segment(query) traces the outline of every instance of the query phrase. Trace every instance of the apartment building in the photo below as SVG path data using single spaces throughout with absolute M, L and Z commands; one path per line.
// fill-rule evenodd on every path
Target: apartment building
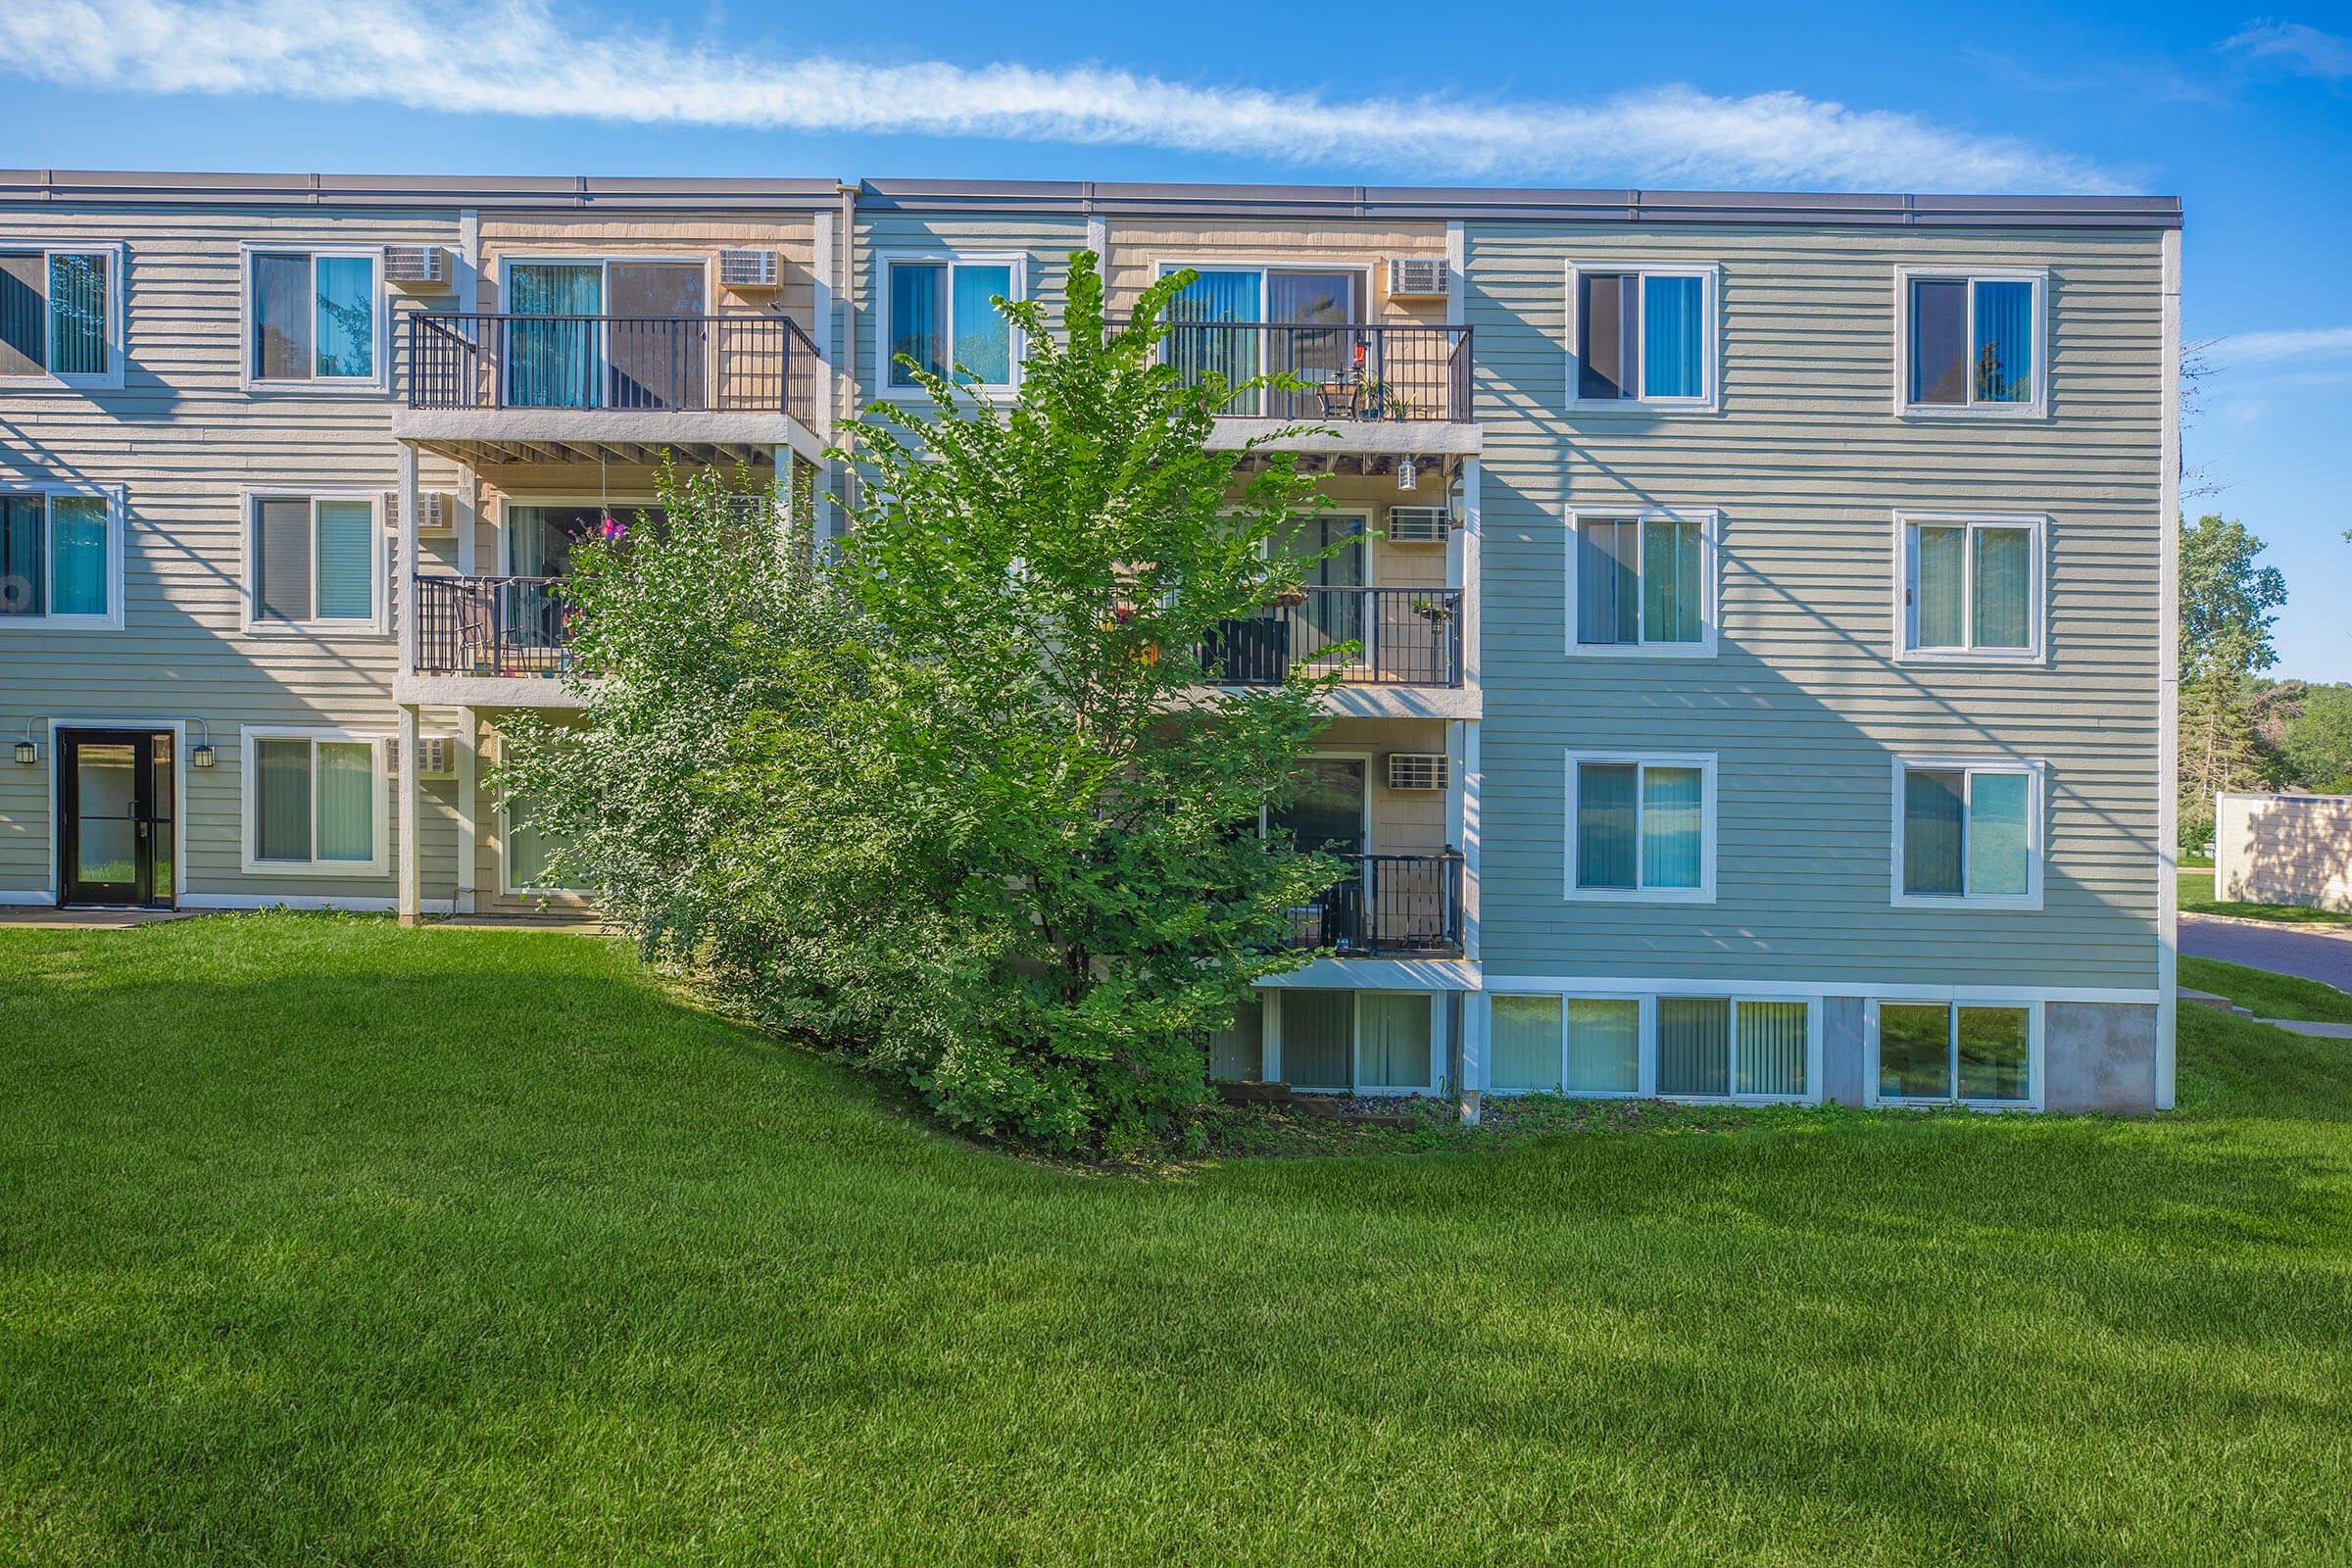
M 1101 254 L 1116 313 L 1169 270 L 1195 268 L 1167 352 L 1185 373 L 1290 371 L 1305 390 L 1260 393 L 1218 421 L 1220 443 L 1286 425 L 1331 503 L 1306 542 L 1339 546 L 1301 599 L 1222 629 L 1206 655 L 1220 678 L 1245 684 L 1356 644 L 1290 830 L 1352 861 L 1349 879 L 1293 916 L 1318 959 L 1267 986 L 1214 1047 L 1220 1074 L 1353 1093 L 1569 1094 L 2137 1111 L 2172 1102 L 2171 744 L 2180 207 L 2172 199 L 1858 196 L 901 181 L 329 177 L 0 172 L 0 903 L 393 907 L 410 917 L 564 907 L 523 807 L 484 787 L 506 716 L 567 707 L 561 571 L 579 530 L 648 504 L 659 458 L 818 479 L 831 427 L 866 399 L 908 395 L 898 353 L 1017 387 L 1022 346 L 984 306 L 997 293 L 1057 304 L 1073 250 Z

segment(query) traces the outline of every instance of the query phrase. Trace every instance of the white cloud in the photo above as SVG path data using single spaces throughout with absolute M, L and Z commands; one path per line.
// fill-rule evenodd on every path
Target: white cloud
M 2223 47 L 2240 52 L 2254 59 L 2279 61 L 2298 74 L 2332 79 L 2352 78 L 2352 38 L 2320 30 L 2303 24 L 2265 23 L 2226 39 Z
M 2214 359 L 2229 364 L 2268 363 L 2278 361 L 2352 354 L 2352 327 L 2329 327 L 2252 332 L 2221 338 L 2212 349 Z
M 863 63 L 686 46 L 662 35 L 565 25 L 546 0 L 15 0 L 0 7 L 0 72 L 107 90 L 371 101 L 413 109 L 761 130 L 899 133 L 1147 146 L 1405 175 L 1610 183 L 1984 191 L 2111 192 L 2125 187 L 2097 164 L 2006 135 L 1981 136 L 1943 128 L 1905 113 L 1855 109 L 1784 91 L 1722 98 L 1683 85 L 1657 85 L 1592 102 L 1502 101 L 1454 95 L 1374 100 L 1180 83 L 1113 69 Z

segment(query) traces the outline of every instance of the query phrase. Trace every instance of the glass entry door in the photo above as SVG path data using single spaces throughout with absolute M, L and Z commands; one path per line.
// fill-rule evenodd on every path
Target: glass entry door
M 1271 826 L 1291 832 L 1299 851 L 1359 856 L 1367 851 L 1366 799 L 1366 762 L 1362 758 L 1308 758 L 1300 771 L 1301 781 L 1289 805 L 1271 815 Z
M 61 903 L 78 906 L 171 906 L 173 900 L 172 738 L 170 733 L 65 730 L 58 739 L 58 784 Z

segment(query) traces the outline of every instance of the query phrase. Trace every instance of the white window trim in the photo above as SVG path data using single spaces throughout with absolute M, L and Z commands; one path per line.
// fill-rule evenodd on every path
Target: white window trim
M 705 274 L 703 286 L 706 314 L 717 316 L 716 257 L 707 253 L 616 253 L 567 250 L 544 252 L 522 250 L 499 252 L 495 262 L 500 311 L 512 317 L 514 266 L 596 266 L 599 270 L 601 314 L 610 318 L 612 288 L 609 270 L 614 263 L 688 266 L 700 267 Z M 611 333 L 600 323 L 597 346 L 600 398 L 610 365 Z M 707 385 L 716 386 L 718 339 L 713 331 L 705 347 Z M 502 402 L 510 395 L 505 379 L 509 368 L 502 363 L 498 395 Z M 564 412 L 604 412 L 607 406 L 601 402 L 590 409 Z
M 390 776 L 387 754 L 392 740 L 386 735 L 343 728 L 248 724 L 242 727 L 240 740 L 241 863 L 246 875 L 281 875 L 372 877 L 390 875 Z M 366 744 L 371 749 L 374 813 L 371 827 L 373 854 L 369 861 L 317 859 L 317 747 L 319 742 Z M 264 859 L 259 857 L 258 745 L 261 741 L 306 739 L 312 742 L 313 858 L 303 861 Z
M 1564 899 L 1569 902 L 1639 904 L 1713 904 L 1716 898 L 1718 824 L 1717 753 L 1570 750 L 1566 754 L 1566 808 Z M 1701 880 L 1697 888 L 1588 888 L 1579 886 L 1578 825 L 1580 807 L 1580 766 L 1598 763 L 1700 769 L 1702 780 L 1701 822 Z M 1638 780 L 1635 832 L 1637 876 L 1640 872 L 1641 793 Z
M 1638 1083 L 1632 1090 L 1560 1090 L 1555 1093 L 1570 1099 L 1667 1099 L 1686 1103 L 1820 1103 L 1823 1099 L 1824 1011 L 1822 995 L 1770 995 L 1669 987 L 1653 991 L 1571 990 L 1563 993 L 1512 991 L 1496 995 L 1538 996 L 1560 1004 L 1559 1068 L 1564 1084 L 1569 1005 L 1578 1001 L 1631 1003 L 1638 1006 Z M 1662 1095 L 1658 1087 L 1658 1003 L 1663 999 L 1726 1002 L 1730 1009 L 1729 1093 L 1721 1096 Z M 1796 1095 L 1754 1095 L 1738 1093 L 1738 1009 L 1744 1004 L 1798 1003 L 1807 1008 L 1806 1092 Z M 1488 1092 L 1506 1097 L 1555 1091 L 1489 1088 Z
M 1914 511 L 1898 509 L 1893 512 L 1894 658 L 1898 662 L 1947 664 L 2042 664 L 2047 662 L 2047 514 Z M 1918 526 L 1965 526 L 1970 532 L 1969 546 L 1964 553 L 1964 598 L 1970 638 L 1975 637 L 1974 536 L 1977 528 L 1992 527 L 2028 530 L 2030 566 L 2028 611 L 2029 644 L 2022 649 L 1922 647 L 1918 642 Z
M 0 390 L 110 390 L 123 387 L 126 334 L 123 317 L 125 247 L 121 241 L 72 242 L 17 235 L 0 236 L 0 251 L 42 253 L 45 288 L 49 256 L 104 254 L 108 259 L 108 371 L 101 374 L 73 373 L 62 374 L 46 369 L 39 373 L 0 375 Z M 50 357 L 50 314 L 43 309 L 43 357 L 45 366 Z
M 85 497 L 107 501 L 106 613 L 99 615 L 0 615 L 0 633 L 98 630 L 122 630 L 124 625 L 123 602 L 125 536 L 127 521 L 126 487 L 121 484 L 103 485 L 71 481 L 0 482 L 0 496 L 40 495 L 44 501 L 44 568 L 49 574 L 45 604 L 55 604 L 54 501 L 60 497 Z
M 2047 775 L 2044 761 L 2010 758 L 1899 756 L 1891 760 L 1890 906 L 1897 908 L 1943 910 L 2040 910 L 2043 906 Z M 1964 771 L 1969 777 L 1964 805 L 1963 882 L 1967 881 L 1974 776 L 1986 773 L 2021 775 L 2028 779 L 2026 835 L 2028 886 L 2024 895 L 1942 895 L 1907 893 L 1904 888 L 1905 774 L 1913 770 Z
M 1981 1110 L 2015 1111 L 2040 1111 L 2046 1101 L 2045 1001 L 2021 995 L 2015 998 L 1978 998 L 1944 1001 L 1936 999 L 1867 998 L 1864 1004 L 1864 1104 L 1873 1108 L 1926 1108 L 1957 1106 Z M 2029 1014 L 2029 1092 L 2027 1100 L 1958 1099 L 1958 1081 L 1954 1080 L 1955 1097 L 1938 1099 L 1883 1096 L 1881 1090 L 1882 1001 L 1904 1005 L 1945 1005 L 1952 1016 L 1946 1032 L 1956 1027 L 1956 1011 L 1962 1007 L 2022 1008 Z
M 244 391 L 316 395 L 387 393 L 390 383 L 392 296 L 386 278 L 382 245 L 313 244 L 291 239 L 284 241 L 246 240 L 240 246 L 240 311 L 239 386 Z M 373 375 L 369 377 L 262 377 L 254 369 L 259 333 L 254 288 L 255 258 L 261 254 L 281 255 L 302 254 L 311 257 L 315 293 L 316 264 L 318 258 L 356 257 L 368 259 L 374 268 Z
M 312 636 L 389 636 L 389 587 L 390 564 L 382 507 L 383 490 L 349 486 L 303 487 L 291 486 L 247 487 L 240 490 L 241 631 L 259 637 Z M 314 618 L 297 622 L 262 616 L 259 604 L 258 534 L 262 500 L 302 499 L 313 502 L 313 605 L 317 611 L 317 501 L 363 501 L 370 507 L 371 609 L 368 618 Z
M 891 269 L 900 265 L 1004 265 L 1010 268 L 1010 300 L 1029 300 L 1028 254 L 1022 251 L 987 251 L 912 250 L 880 252 L 874 255 L 875 369 L 878 394 L 884 401 L 928 404 L 932 395 L 923 387 L 895 385 L 892 378 Z M 1022 374 L 1026 343 L 1025 332 L 1009 322 L 1008 362 L 1010 380 L 1001 383 L 955 382 L 957 393 L 967 396 L 996 395 L 1008 396 L 1017 393 Z M 948 332 L 952 366 L 955 329 L 953 313 L 954 281 L 950 276 Z
M 1722 406 L 1722 371 L 1720 334 L 1721 266 L 1713 263 L 1616 262 L 1599 260 L 1566 262 L 1564 269 L 1566 329 L 1564 406 L 1569 413 L 1653 415 L 1664 413 L 1719 413 Z M 1581 281 L 1587 274 L 1678 277 L 1696 277 L 1702 282 L 1702 317 L 1705 328 L 1700 357 L 1705 388 L 1700 396 L 1588 399 L 1581 396 Z M 1636 309 L 1637 336 L 1633 349 L 1635 365 L 1645 374 L 1642 338 L 1645 333 L 1645 310 Z
M 1893 411 L 1898 417 L 1927 419 L 1977 418 L 2034 420 L 2047 417 L 2051 355 L 2048 318 L 2049 269 L 1954 264 L 1949 266 L 1898 265 L 1894 268 L 1894 349 Z M 1973 369 L 1967 382 L 1971 401 L 1959 405 L 1911 402 L 1911 298 L 1913 281 L 2000 281 L 2027 282 L 2033 284 L 2033 341 L 2035 353 L 2034 397 L 2023 403 L 1975 402 Z M 1963 335 L 1970 355 L 1974 355 L 1976 295 L 1973 285 L 1965 291 L 1967 306 Z
M 1566 654 L 1572 658 L 1709 659 L 1717 657 L 1719 641 L 1719 590 L 1718 546 L 1721 524 L 1720 510 L 1712 508 L 1604 507 L 1569 505 L 1564 514 L 1567 532 L 1566 563 Z M 1581 550 L 1581 526 L 1584 520 L 1628 519 L 1639 522 L 1659 519 L 1699 523 L 1701 528 L 1703 595 L 1700 638 L 1696 643 L 1648 641 L 1644 624 L 1642 640 L 1629 644 L 1585 644 L 1579 640 Z

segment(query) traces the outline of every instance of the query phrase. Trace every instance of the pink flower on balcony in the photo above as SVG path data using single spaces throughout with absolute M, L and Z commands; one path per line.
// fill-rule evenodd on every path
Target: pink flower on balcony
M 615 543 L 625 538 L 628 530 L 625 524 L 613 517 L 608 515 L 603 518 L 600 537 L 608 544 Z

